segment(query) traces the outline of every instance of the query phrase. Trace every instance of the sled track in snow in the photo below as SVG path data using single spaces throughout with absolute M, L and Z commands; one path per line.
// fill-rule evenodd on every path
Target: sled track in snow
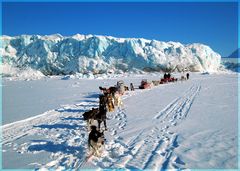
M 196 96 L 199 92 L 201 88 L 200 85 L 193 85 L 182 95 L 184 96 L 179 97 L 172 102 L 164 109 L 157 114 L 154 118 L 154 122 L 157 122 L 159 126 L 155 126 L 148 130 L 143 130 L 135 137 L 131 140 L 129 144 L 125 144 L 119 136 L 118 138 L 118 130 L 124 129 L 127 121 L 125 109 L 118 109 L 113 118 L 118 121 L 115 127 L 110 130 L 110 134 L 115 137 L 112 141 L 107 143 L 106 146 L 107 155 L 101 158 L 93 158 L 90 162 L 103 169 L 114 169 L 118 168 L 133 169 L 154 169 L 158 170 L 171 169 L 184 169 L 185 163 L 181 161 L 179 157 L 174 154 L 174 150 L 178 145 L 177 139 L 178 135 L 168 130 L 170 127 L 175 126 L 181 122 L 187 115 Z
M 93 158 L 91 161 L 87 161 L 87 140 L 88 134 L 85 121 L 83 121 L 81 116 L 83 112 L 97 106 L 97 102 L 97 98 L 94 99 L 95 102 L 83 102 L 73 105 L 66 105 L 59 109 L 48 111 L 40 115 L 21 121 L 16 122 L 2 126 L 2 145 L 12 147 L 16 147 L 16 151 L 23 153 L 35 153 L 43 151 L 47 151 L 51 153 L 51 161 L 40 166 L 48 169 L 69 168 L 81 168 L 87 162 L 91 162 L 98 167 L 103 168 L 115 168 L 138 169 L 165 169 L 170 168 L 179 169 L 184 168 L 184 163 L 173 153 L 174 149 L 178 146 L 177 141 L 178 135 L 168 131 L 169 128 L 178 124 L 187 116 L 193 102 L 202 87 L 199 85 L 193 85 L 189 90 L 185 92 L 183 96 L 179 97 L 172 102 L 164 109 L 157 114 L 153 119 L 154 125 L 158 125 L 147 130 L 143 130 L 127 144 L 123 143 L 121 139 L 118 135 L 118 131 L 124 130 L 127 123 L 127 114 L 124 108 L 117 109 L 117 110 L 111 118 L 116 121 L 115 126 L 109 129 L 109 134 L 115 138 L 111 142 L 107 142 L 106 146 L 109 156 L 106 156 L 100 159 Z M 25 136 L 33 136 L 31 135 L 43 137 L 42 140 L 34 142 L 28 141 L 22 144 L 19 144 L 15 141 Z M 125 99 L 139 92 L 137 91 L 122 98 Z M 125 151 L 118 154 L 114 154 L 114 150 L 120 150 Z M 54 149 L 53 152 L 50 147 Z M 45 140 L 47 137 L 48 141 Z
M 91 102 L 86 102 L 84 101 L 77 104 L 69 105 L 62 105 L 62 107 L 57 109 L 47 111 L 40 115 L 23 120 L 8 124 L 2 126 L 2 144 L 5 150 L 11 149 L 20 153 L 38 153 L 42 151 L 50 152 L 51 158 L 50 162 L 43 164 L 38 164 L 40 163 L 32 164 L 37 168 L 57 169 L 62 168 L 81 168 L 81 166 L 88 162 L 90 162 L 87 155 L 88 148 L 87 147 L 88 131 L 86 127 L 86 122 L 83 120 L 82 115 L 84 112 L 98 106 L 98 98 L 92 98 Z M 124 108 L 118 108 L 114 114 L 113 119 L 117 121 L 116 125 L 112 129 L 111 135 L 115 136 L 119 130 L 124 130 L 127 122 L 126 112 Z M 39 137 L 36 139 L 28 140 L 23 143 L 18 141 L 18 139 L 31 136 L 30 137 L 34 136 Z M 131 96 L 135 93 L 125 94 L 124 97 L 125 99 Z
M 2 126 L 2 143 L 3 145 L 9 142 L 13 141 L 22 137 L 28 134 L 29 131 L 32 130 L 33 126 L 36 125 L 47 122 L 54 122 L 56 118 L 56 116 L 60 113 L 53 111 L 55 110 L 50 110 L 52 111 L 48 111 L 41 115 L 24 120 L 15 122 L 13 123 Z M 47 118 L 44 117 L 47 116 Z
M 178 169 L 183 168 L 182 162 L 176 162 L 180 159 L 174 161 L 177 157 L 173 155 L 173 151 L 177 146 L 177 135 L 168 131 L 169 128 L 178 124 L 186 117 L 196 96 L 199 92 L 202 86 L 198 85 L 193 85 L 190 89 L 186 91 L 182 97 L 179 97 L 172 102 L 164 109 L 157 114 L 154 118 L 156 122 L 160 122 L 161 128 L 154 128 L 150 136 L 146 137 L 145 142 L 140 148 L 139 146 L 139 151 L 137 155 L 132 159 L 128 165 L 133 166 L 140 166 L 136 169 L 165 169 L 169 168 Z M 147 158 L 143 161 L 149 161 L 145 163 L 138 163 L 138 159 L 143 158 Z M 148 151 L 147 155 L 143 151 Z M 160 153 L 156 153 L 157 150 Z
M 86 102 L 83 102 L 78 104 L 72 105 L 66 105 L 63 107 L 58 109 L 46 111 L 45 113 L 23 120 L 8 124 L 2 126 L 2 144 L 5 144 L 11 141 L 13 141 L 20 138 L 25 135 L 26 135 L 31 132 L 32 133 L 34 127 L 38 125 L 42 125 L 45 123 L 52 123 L 50 124 L 58 123 L 61 118 L 66 117 L 70 117 L 74 115 L 75 112 L 79 118 L 79 113 L 83 112 L 90 109 L 95 106 L 97 105 L 93 103 L 91 104 L 88 103 L 88 106 L 86 106 Z
M 178 121 L 180 121 L 185 118 L 186 118 L 189 111 L 194 100 L 196 96 L 199 92 L 201 88 L 201 86 L 199 85 L 193 85 L 191 88 L 186 91 L 182 97 L 179 97 L 172 102 L 164 109 L 157 114 L 154 118 L 154 119 L 161 120 L 160 122 L 163 123 L 167 121 L 171 123 L 172 125 L 176 125 Z
M 154 169 L 158 170 L 171 169 L 184 169 L 185 163 L 178 157 L 174 153 L 174 149 L 179 146 L 177 140 L 178 136 L 174 133 L 169 131 L 169 127 L 170 128 L 182 122 L 181 121 L 186 118 L 196 96 L 200 92 L 201 86 L 199 85 L 193 85 L 180 97 L 179 97 L 169 104 L 166 108 L 161 111 L 153 118 L 155 123 L 154 125 L 159 125 L 153 127 L 148 130 L 143 130 L 131 140 L 129 144 L 124 144 L 119 137 L 114 141 L 120 145 L 119 149 L 120 148 L 124 148 L 125 152 L 116 158 L 106 157 L 102 160 L 106 162 L 106 167 L 101 168 L 110 168 L 114 169 L 118 168 L 135 169 L 141 170 L 146 169 Z
M 142 134 L 141 133 L 132 140 L 133 143 L 128 144 L 124 144 L 120 139 L 116 139 L 113 144 L 117 145 L 119 149 L 123 149 L 126 151 L 118 156 L 111 157 L 111 155 L 108 155 L 99 161 L 95 161 L 100 163 L 104 160 L 105 166 L 99 166 L 104 169 L 131 169 L 129 170 L 135 169 L 139 170 L 148 169 L 157 169 L 155 170 L 171 168 L 178 169 L 184 168 L 182 163 L 177 161 L 178 157 L 172 153 L 177 146 L 178 148 L 177 138 L 178 136 L 171 132 L 167 131 L 168 132 L 161 132 L 160 128 L 155 127 L 148 133 Z M 111 150 L 115 147 L 110 147 L 109 154 L 111 154 Z
M 110 113 L 109 119 L 116 120 L 117 122 L 116 124 L 115 122 L 115 127 L 109 128 L 109 132 L 111 136 L 116 137 L 118 133 L 119 130 L 124 130 L 126 126 L 127 121 L 127 117 L 125 109 L 122 107 L 118 107 L 114 113 Z M 99 166 L 99 159 L 101 160 L 101 156 L 100 158 L 98 158 L 94 156 L 86 156 L 84 159 L 78 160 L 74 163 L 74 167 L 73 168 L 78 170 L 79 169 L 84 168 L 85 166 L 88 162 L 93 163 L 97 166 L 101 168 L 104 168 L 104 166 Z M 108 147 L 110 150 L 115 148 L 114 145 L 119 144 L 124 145 L 124 143 L 120 143 L 122 142 L 118 141 L 118 137 L 117 139 L 110 142 L 105 142 L 105 146 L 110 146 Z M 126 99 L 126 96 L 125 97 Z
M 156 127 L 151 130 L 151 134 L 146 136 L 145 139 L 140 141 L 140 145 L 135 146 L 138 147 L 132 151 L 131 150 L 132 156 L 132 157 L 126 165 L 126 168 L 131 169 L 141 169 L 139 170 L 148 169 L 158 169 L 162 167 L 166 167 L 172 154 L 172 151 L 175 147 L 175 141 L 178 137 L 174 135 L 173 136 L 168 133 L 160 134 L 159 135 L 160 130 Z M 145 161 L 143 162 L 138 162 L 140 161 Z
M 82 115 L 83 112 L 97 106 L 97 98 L 95 102 L 83 102 L 73 105 L 65 105 L 58 109 L 48 111 L 43 114 L 30 118 L 20 121 L 5 125 L 2 127 L 3 135 L 2 145 L 6 148 L 11 148 L 19 153 L 38 153 L 42 151 L 50 152 L 51 156 L 51 161 L 47 163 L 43 164 L 37 164 L 35 169 L 40 168 L 54 169 L 58 169 L 58 167 L 67 168 L 74 168 L 75 165 L 80 163 L 84 161 L 87 149 L 87 139 L 88 135 L 85 121 L 83 120 Z M 23 143 L 18 143 L 17 140 L 25 137 L 24 136 L 37 137 L 39 138 L 32 138 L 28 140 Z

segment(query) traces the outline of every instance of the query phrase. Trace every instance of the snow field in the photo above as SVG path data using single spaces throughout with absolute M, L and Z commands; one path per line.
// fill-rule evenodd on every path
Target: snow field
M 105 147 L 102 156 L 98 158 L 93 156 L 89 158 L 87 146 L 88 132 L 85 121 L 83 121 L 82 114 L 93 107 L 98 107 L 98 93 L 91 95 L 86 99 L 74 104 L 62 105 L 62 107 L 47 111 L 42 114 L 24 120 L 11 123 L 2 126 L 3 134 L 3 159 L 5 154 L 17 152 L 21 155 L 45 156 L 45 160 L 25 161 L 23 165 L 14 166 L 20 168 L 51 169 L 63 170 L 64 169 L 114 169 L 118 168 L 127 169 L 152 169 L 156 170 L 169 169 L 230 168 L 232 169 L 237 167 L 237 123 L 236 119 L 237 115 L 236 81 L 237 75 L 206 75 L 192 74 L 190 80 L 183 82 L 172 83 L 161 85 L 145 90 L 137 90 L 133 92 L 128 92 L 122 97 L 124 105 L 113 112 L 107 114 L 108 119 L 107 121 L 108 131 L 104 132 L 106 140 Z M 11 164 L 6 159 L 3 163 L 7 168 L 11 168 Z M 130 82 L 135 82 L 132 77 Z M 229 117 L 224 117 L 227 113 Z

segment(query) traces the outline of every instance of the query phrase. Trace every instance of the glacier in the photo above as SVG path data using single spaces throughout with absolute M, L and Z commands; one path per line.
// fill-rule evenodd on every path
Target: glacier
M 149 40 L 141 38 L 117 38 L 109 36 L 87 35 L 78 34 L 71 36 L 63 36 L 59 34 L 41 36 L 39 35 L 23 35 L 11 37 L 4 35 L 0 37 L 2 44 L 0 50 L 2 58 L 2 76 L 14 76 L 18 75 L 23 76 L 31 73 L 38 76 L 47 75 L 65 75 L 78 73 L 85 74 L 119 73 L 128 72 L 149 72 L 153 71 L 174 72 L 181 72 L 185 71 L 198 72 L 216 72 L 220 68 L 221 56 L 206 45 L 198 43 L 188 44 L 185 45 L 178 42 L 166 42 L 154 40 Z M 23 72 L 25 74 L 19 74 Z

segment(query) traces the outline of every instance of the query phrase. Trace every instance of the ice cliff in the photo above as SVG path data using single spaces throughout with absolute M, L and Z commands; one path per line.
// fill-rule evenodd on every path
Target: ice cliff
M 57 34 L 55 35 L 42 36 L 38 35 L 24 35 L 12 37 L 6 36 L 1 36 L 2 47 L 0 49 L 2 58 L 3 74 L 11 76 L 12 72 L 24 71 L 36 71 L 46 75 L 72 74 L 77 73 L 91 73 L 95 74 L 104 73 L 114 73 L 134 71 L 191 71 L 217 71 L 220 65 L 221 57 L 218 53 L 214 52 L 209 46 L 197 43 L 184 45 L 178 42 L 165 42 L 154 40 L 148 40 L 141 38 L 117 38 L 108 36 L 82 35 L 78 34 L 73 36 L 67 37 Z

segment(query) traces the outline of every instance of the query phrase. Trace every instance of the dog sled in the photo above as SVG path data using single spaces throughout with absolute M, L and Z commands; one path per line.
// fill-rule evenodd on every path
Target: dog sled
M 148 89 L 152 87 L 152 83 L 147 82 L 147 80 L 145 79 L 141 81 L 141 86 L 140 84 L 139 89 Z
M 168 78 L 163 78 L 160 80 L 160 84 L 164 84 L 170 82 L 175 82 L 179 79 L 172 77 Z

